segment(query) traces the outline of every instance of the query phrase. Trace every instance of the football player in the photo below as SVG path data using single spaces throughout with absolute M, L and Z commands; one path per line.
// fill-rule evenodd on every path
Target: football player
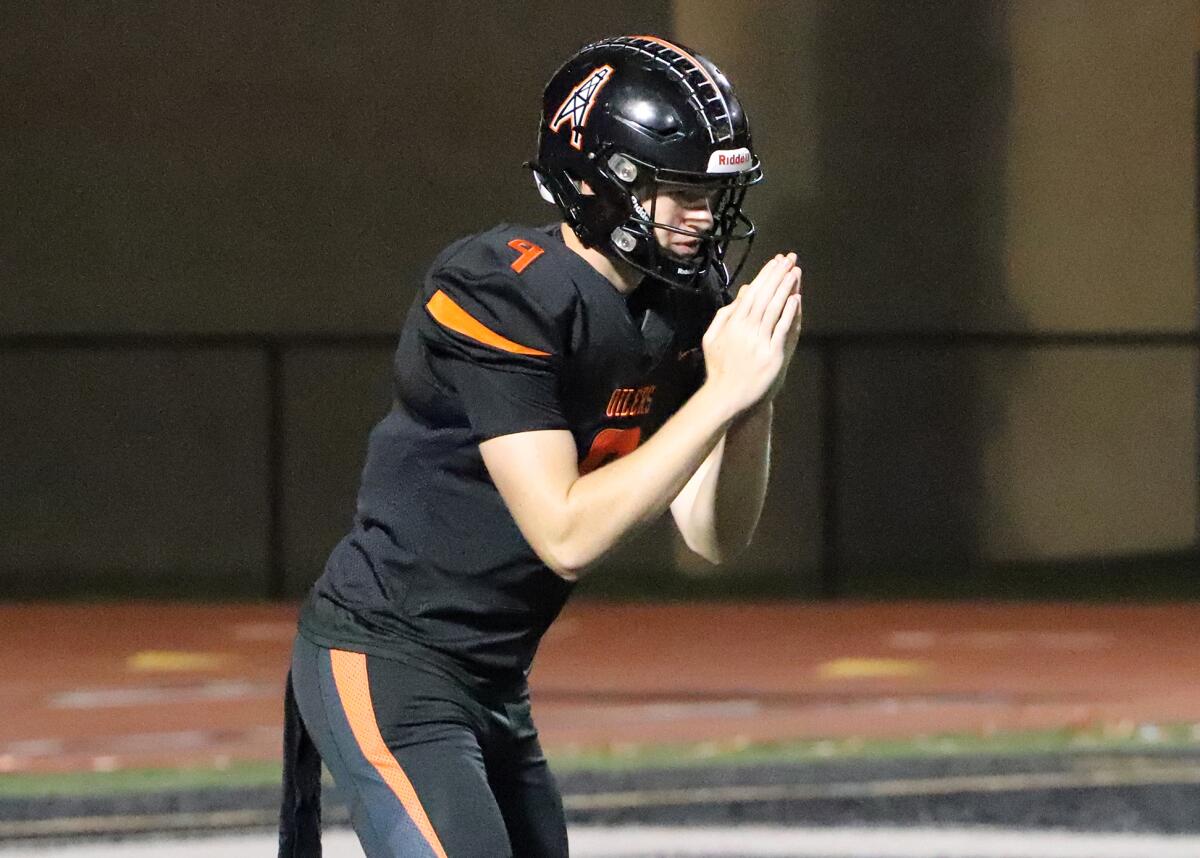
M 288 685 L 281 856 L 315 855 L 319 760 L 323 758 L 351 809 L 353 826 L 370 858 L 406 856 L 567 856 L 563 807 L 531 720 L 527 676 L 539 640 L 562 607 L 576 580 L 629 535 L 669 509 L 688 546 L 715 563 L 745 547 L 757 523 L 766 489 L 773 400 L 783 383 L 800 330 L 800 273 L 794 254 L 774 256 L 734 298 L 729 295 L 732 255 L 744 258 L 755 229 L 741 209 L 747 190 L 763 176 L 742 107 L 721 70 L 688 48 L 651 35 L 601 40 L 580 50 L 552 76 L 545 90 L 536 159 L 529 164 L 541 194 L 558 208 L 562 220 L 546 228 L 504 225 L 452 243 L 435 260 L 404 324 L 394 362 L 395 406 L 371 433 L 353 529 L 336 547 L 302 610 Z

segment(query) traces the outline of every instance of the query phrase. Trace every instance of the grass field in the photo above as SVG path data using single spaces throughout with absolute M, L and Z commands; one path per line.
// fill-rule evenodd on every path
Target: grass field
M 816 762 L 824 760 L 863 761 L 890 759 L 983 756 L 1006 757 L 1086 751 L 1200 751 L 1200 724 L 1130 726 L 1127 731 L 1059 730 L 1000 733 L 990 736 L 953 734 L 890 740 L 825 740 L 762 744 L 709 742 L 696 744 L 628 745 L 612 749 L 550 753 L 552 765 L 556 772 L 636 770 L 646 768 L 753 765 Z M 28 798 L 40 796 L 97 796 L 215 788 L 268 787 L 280 782 L 280 767 L 276 761 L 232 763 L 226 766 L 37 774 L 9 773 L 0 779 L 0 798 Z

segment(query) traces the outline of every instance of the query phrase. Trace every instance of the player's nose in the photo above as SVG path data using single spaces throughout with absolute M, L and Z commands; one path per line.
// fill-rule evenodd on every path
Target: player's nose
M 684 207 L 684 220 L 692 227 L 703 231 L 711 228 L 715 222 L 710 201 L 707 195 L 701 195 L 687 201 Z

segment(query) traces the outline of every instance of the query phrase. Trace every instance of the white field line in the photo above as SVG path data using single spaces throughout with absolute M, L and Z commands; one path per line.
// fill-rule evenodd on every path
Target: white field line
M 826 783 L 728 786 L 569 794 L 563 798 L 569 810 L 590 810 L 803 800 L 943 795 L 958 793 L 993 793 L 1041 789 L 1046 790 L 1200 783 L 1200 765 L 1155 765 L 1142 768 L 1100 768 L 1079 772 L 1040 772 L 987 775 L 975 775 Z
M 571 854 L 577 858 L 642 858 L 650 856 L 706 856 L 722 856 L 812 858 L 1147 858 L 1194 858 L 1200 854 L 1200 837 L 1180 836 L 1023 831 L 981 828 L 951 829 L 879 828 L 805 829 L 766 827 L 699 828 L 622 827 L 618 828 L 577 827 L 571 831 Z M 0 848 L 2 858 L 47 858 L 51 855 L 67 858 L 240 858 L 247 855 L 274 855 L 277 840 L 272 833 L 205 838 L 123 842 L 69 846 Z M 345 830 L 327 831 L 323 838 L 324 858 L 362 858 L 363 854 L 353 834 Z
M 642 828 L 578 829 L 572 832 L 571 845 L 572 855 L 590 858 L 610 858 L 647 855 L 695 856 L 790 856 L 794 858 L 1003 858 L 1192 858 L 1200 854 L 1200 837 L 1181 837 L 1157 835 L 1101 834 L 991 829 L 840 828 L 834 829 L 802 829 L 755 827 L 733 828 Z
M 815 800 L 929 796 L 962 793 L 983 794 L 1041 789 L 1051 790 L 1200 783 L 1200 765 L 1157 765 L 1124 769 L 1099 768 L 1081 772 L 1051 772 L 961 776 L 804 784 L 748 785 L 566 794 L 563 803 L 569 811 L 594 810 L 632 810 L 640 808 Z M 274 824 L 275 809 L 242 809 L 159 814 L 119 814 L 34 820 L 0 821 L 0 841 L 44 837 L 84 837 L 148 831 L 248 828 Z M 342 807 L 327 807 L 326 819 L 332 823 L 340 820 Z M 1200 855 L 1198 848 L 1192 858 Z

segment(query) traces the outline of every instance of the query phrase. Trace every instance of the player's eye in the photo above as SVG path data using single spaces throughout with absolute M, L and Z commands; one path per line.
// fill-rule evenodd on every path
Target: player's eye
M 675 203 L 682 208 L 699 208 L 707 206 L 711 208 L 716 202 L 720 194 L 719 190 L 708 190 L 700 188 L 681 188 L 670 191 L 670 195 Z

